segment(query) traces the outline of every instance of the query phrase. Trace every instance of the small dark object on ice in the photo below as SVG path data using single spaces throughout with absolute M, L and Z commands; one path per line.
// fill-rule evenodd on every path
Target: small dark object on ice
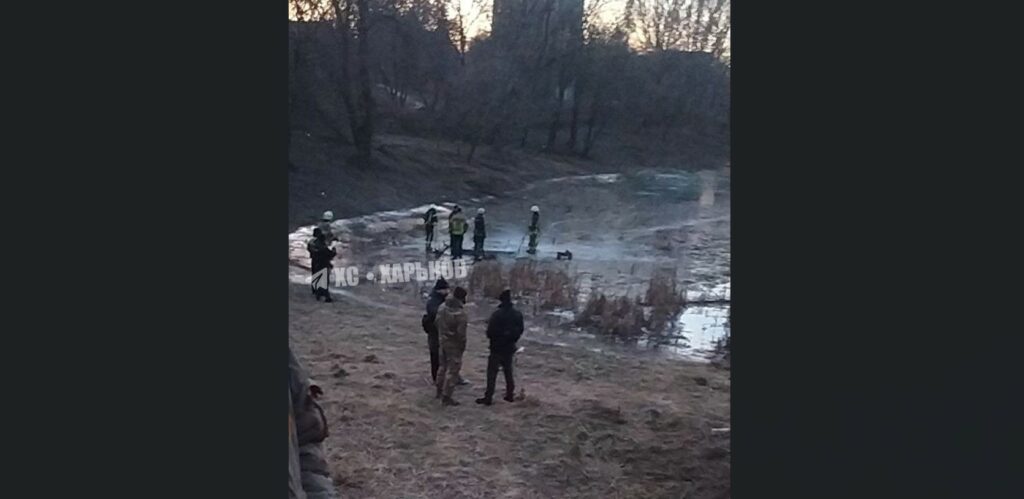
M 694 380 L 698 386 L 707 386 L 708 384 L 708 380 L 704 377 L 695 377 Z
M 372 363 L 380 363 L 379 359 L 373 354 L 368 354 L 370 355 L 366 355 L 363 359 L 363 362 Z
M 563 257 L 568 260 L 572 260 L 572 255 L 571 251 L 567 250 L 565 251 L 556 253 L 556 259 L 560 261 Z

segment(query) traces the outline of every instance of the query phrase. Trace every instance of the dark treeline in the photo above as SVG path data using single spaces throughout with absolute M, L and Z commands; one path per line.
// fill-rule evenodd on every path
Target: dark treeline
M 291 0 L 290 47 L 290 117 L 292 130 L 306 132 L 353 146 L 363 160 L 373 156 L 373 135 L 386 132 L 442 138 L 464 142 L 467 162 L 472 160 L 478 146 L 516 147 L 589 157 L 600 143 L 626 137 L 661 145 L 680 141 L 684 135 L 722 144 L 728 141 L 729 89 L 728 46 L 729 0 L 629 0 L 614 21 L 599 22 L 600 3 L 583 4 L 582 0 L 494 0 L 494 4 L 476 6 L 488 17 L 483 20 L 463 11 L 457 0 Z M 471 40 L 466 34 L 471 25 L 491 28 Z

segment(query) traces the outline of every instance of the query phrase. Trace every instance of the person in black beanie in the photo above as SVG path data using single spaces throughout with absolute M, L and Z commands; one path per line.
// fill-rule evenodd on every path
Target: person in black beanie
M 482 398 L 476 399 L 476 403 L 484 405 L 491 405 L 496 383 L 496 378 L 499 366 L 504 373 L 506 388 L 504 400 L 514 402 L 513 358 L 517 348 L 516 344 L 523 334 L 524 328 L 524 323 L 522 314 L 514 308 L 511 297 L 511 291 L 506 289 L 499 296 L 500 303 L 498 309 L 491 315 L 486 332 L 489 342 L 490 353 L 487 368 L 487 382 L 485 394 Z
M 428 337 L 428 345 L 430 357 L 431 375 L 433 381 L 436 382 L 436 378 L 439 365 L 439 337 L 435 322 L 438 307 L 445 301 L 449 291 L 449 285 L 443 277 L 437 280 L 429 297 L 426 303 L 426 312 L 422 319 L 422 326 Z

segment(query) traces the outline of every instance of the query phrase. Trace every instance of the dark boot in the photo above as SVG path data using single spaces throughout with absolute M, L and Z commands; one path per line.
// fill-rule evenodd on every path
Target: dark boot
M 483 398 L 479 398 L 475 400 L 476 403 L 488 406 L 492 405 L 492 401 L 490 398 L 484 397 Z
M 514 398 L 513 394 L 509 393 L 502 398 L 506 401 L 509 402 L 514 402 L 515 399 Z
M 442 390 L 441 388 L 437 388 L 436 390 L 436 394 L 435 398 L 437 399 L 441 399 L 442 397 Z
M 460 405 L 460 403 L 453 399 L 449 397 L 443 397 L 442 400 L 442 406 L 456 406 Z

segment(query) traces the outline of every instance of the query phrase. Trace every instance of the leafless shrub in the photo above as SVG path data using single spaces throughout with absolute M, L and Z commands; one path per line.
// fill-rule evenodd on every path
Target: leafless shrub
M 576 325 L 596 330 L 600 334 L 608 334 L 623 337 L 633 337 L 652 332 L 659 332 L 667 328 L 685 305 L 685 292 L 678 289 L 675 269 L 665 269 L 654 274 L 649 282 L 643 297 L 638 296 L 632 299 L 627 296 L 609 297 L 605 293 L 595 290 L 576 318 Z
M 648 288 L 645 294 L 645 305 L 651 307 L 648 328 L 653 331 L 663 331 L 674 317 L 680 313 L 686 304 L 686 295 L 685 290 L 679 291 L 677 283 L 677 272 L 676 268 L 656 270 L 648 284 Z
M 539 289 L 541 281 L 538 274 L 536 261 L 532 260 L 517 260 L 513 265 L 509 273 L 509 287 L 520 292 L 525 292 Z
M 484 297 L 497 299 L 501 292 L 507 287 L 507 282 L 503 274 L 501 264 L 494 260 L 478 262 L 474 264 L 469 277 L 469 292 L 475 295 Z
M 538 298 L 537 302 L 542 310 L 546 310 L 571 308 L 575 307 L 578 290 L 573 281 L 566 272 L 560 269 L 548 269 L 540 272 L 538 278 L 541 282 L 538 292 Z

